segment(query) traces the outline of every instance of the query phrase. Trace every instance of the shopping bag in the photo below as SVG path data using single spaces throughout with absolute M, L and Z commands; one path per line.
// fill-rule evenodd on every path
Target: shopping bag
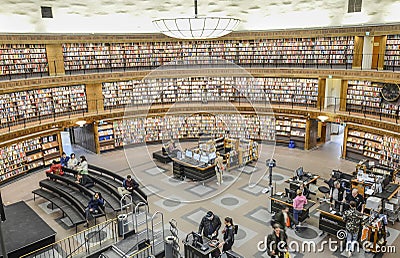
M 289 251 L 285 252 L 284 257 L 285 258 L 290 258 L 291 257 L 289 252 L 287 252 Z

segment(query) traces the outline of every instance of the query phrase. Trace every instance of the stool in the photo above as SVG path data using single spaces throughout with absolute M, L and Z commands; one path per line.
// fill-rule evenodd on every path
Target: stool
M 322 202 L 328 202 L 329 198 L 328 200 L 327 195 L 330 191 L 330 189 L 328 187 L 324 186 L 320 186 L 319 188 L 318 186 L 318 191 L 324 194 L 324 198 L 322 199 L 321 197 L 319 201 Z

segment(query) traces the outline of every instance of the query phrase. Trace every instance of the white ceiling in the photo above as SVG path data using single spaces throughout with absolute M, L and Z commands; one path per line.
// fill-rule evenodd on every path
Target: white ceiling
M 156 18 L 179 17 L 194 17 L 194 0 L 63 0 L 0 0 L 0 33 L 16 32 L 21 33 L 121 33 L 144 32 L 156 32 L 151 21 Z M 347 14 L 347 0 L 233 0 L 198 0 L 199 9 L 199 16 L 227 16 L 240 18 L 242 21 L 237 30 L 267 30 L 274 29 L 297 28 L 389 23 L 400 22 L 400 0 L 363 0 L 362 13 Z M 50 6 L 53 10 L 53 19 L 41 19 L 40 6 Z

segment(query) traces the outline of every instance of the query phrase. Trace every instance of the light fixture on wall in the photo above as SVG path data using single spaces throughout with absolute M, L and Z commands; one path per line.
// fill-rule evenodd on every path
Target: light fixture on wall
M 86 121 L 84 120 L 79 120 L 75 123 L 81 127 L 84 127 L 82 126 L 86 124 Z
M 321 115 L 316 118 L 322 122 L 324 122 L 328 120 L 330 118 L 327 116 Z
M 173 18 L 161 19 L 153 20 L 153 23 L 158 30 L 165 35 L 175 38 L 182 39 L 208 39 L 221 37 L 226 35 L 232 32 L 237 27 L 241 20 L 235 18 L 223 17 L 198 17 L 197 6 L 197 0 L 194 0 L 195 10 L 195 16 L 191 18 Z

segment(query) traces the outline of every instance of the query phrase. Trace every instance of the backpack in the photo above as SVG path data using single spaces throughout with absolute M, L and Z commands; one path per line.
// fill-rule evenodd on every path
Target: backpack
M 233 230 L 234 234 L 238 234 L 238 225 L 234 225 L 234 226 Z

